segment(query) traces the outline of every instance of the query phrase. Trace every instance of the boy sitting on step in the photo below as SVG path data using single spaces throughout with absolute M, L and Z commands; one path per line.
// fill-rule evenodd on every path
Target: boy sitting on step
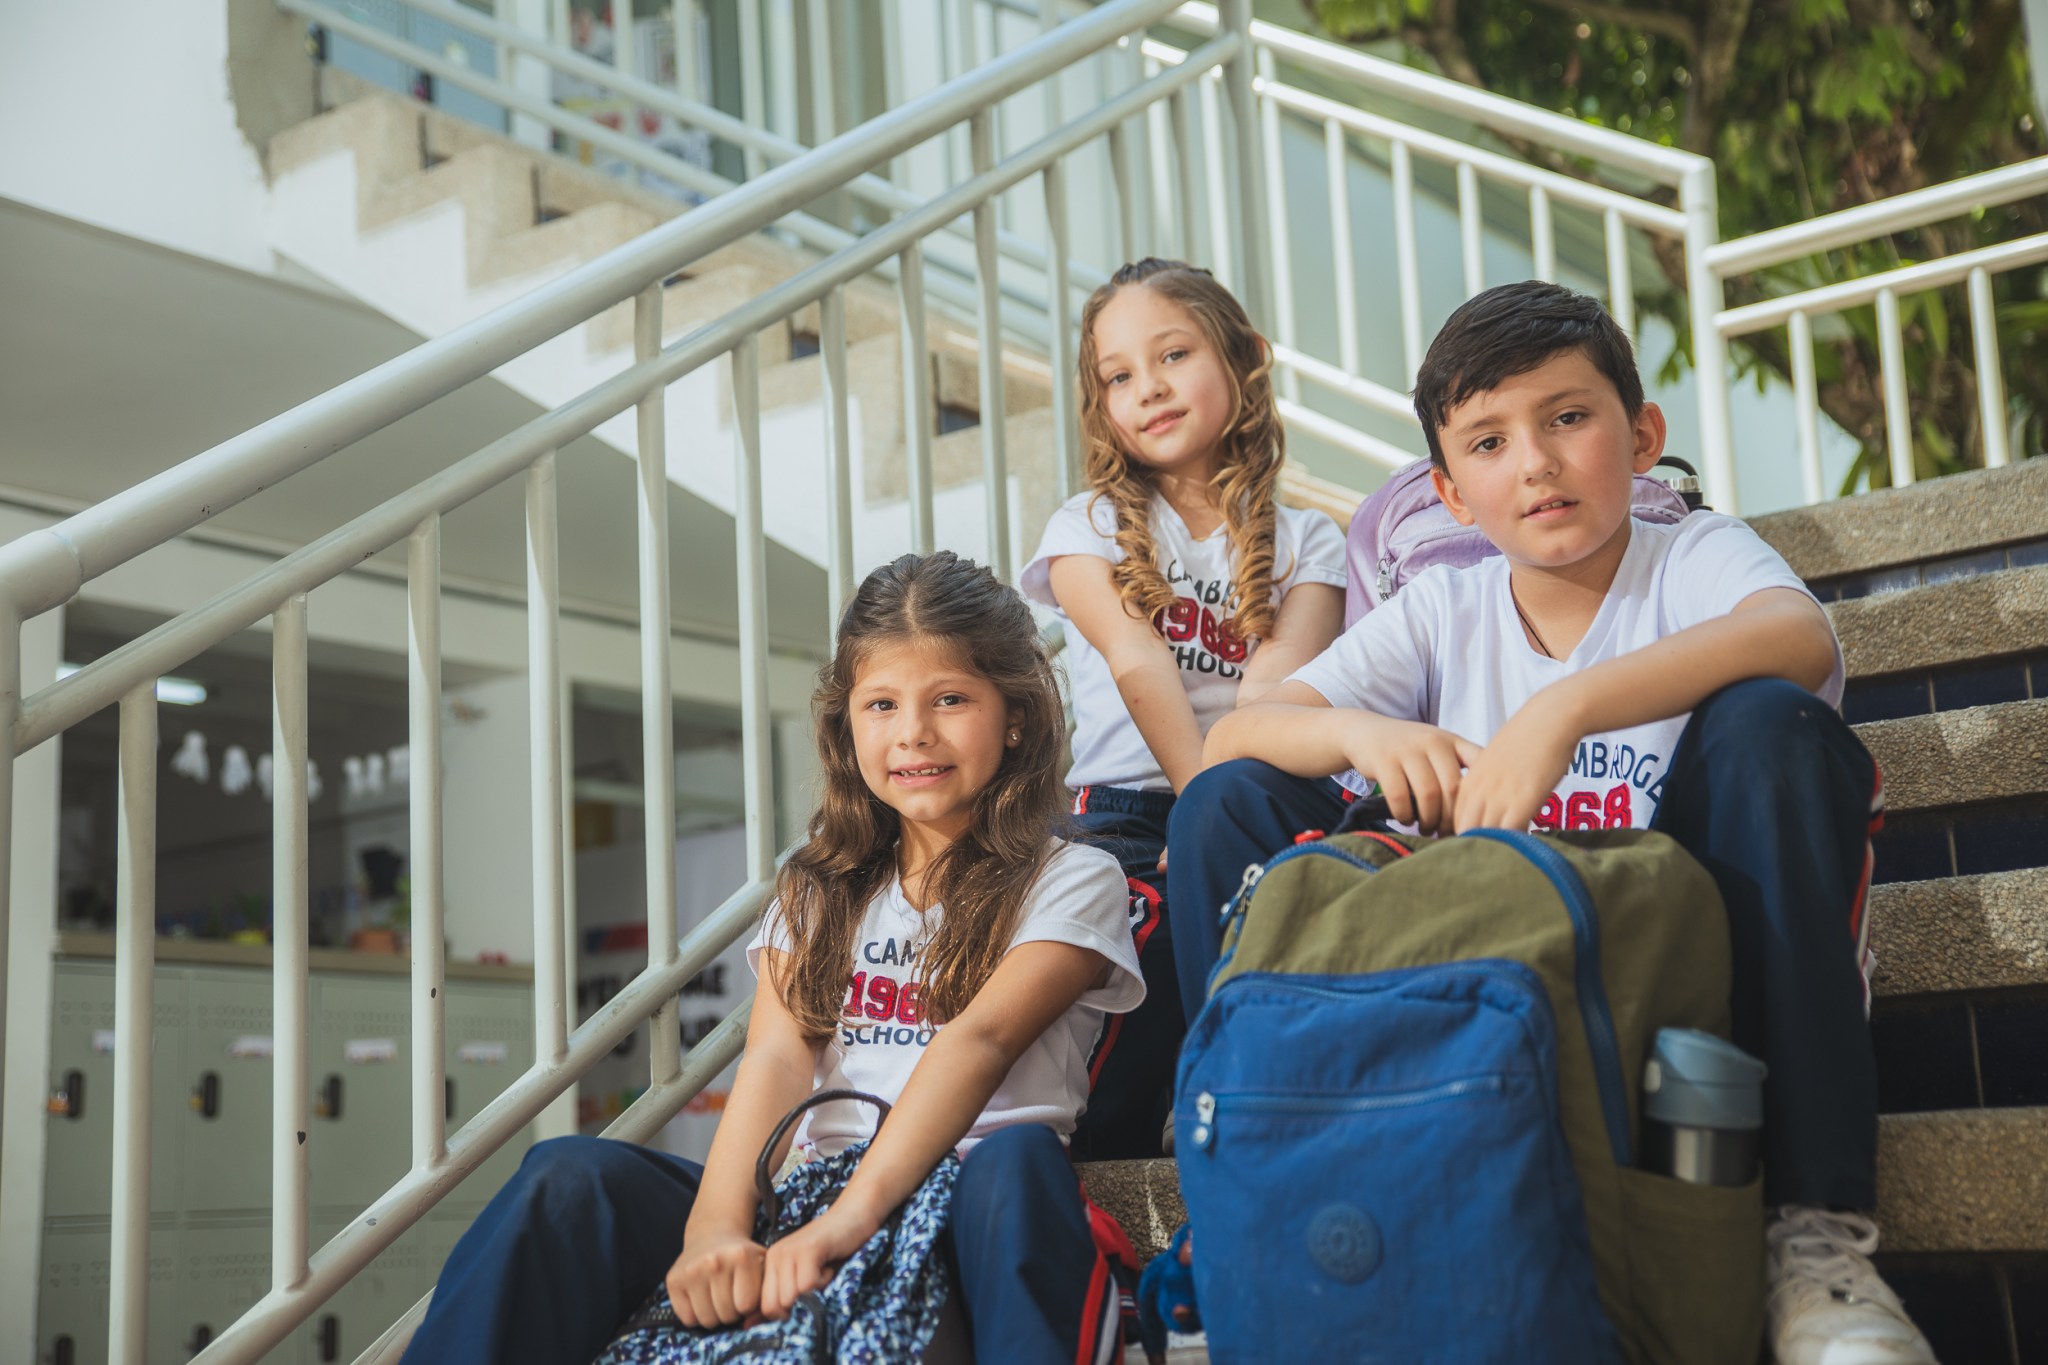
M 1782 1365 L 1912 1365 L 1933 1360 L 1929 1347 L 1866 1258 L 1875 1247 L 1876 1083 L 1866 1020 L 1868 838 L 1882 816 L 1876 764 L 1834 709 L 1843 688 L 1842 656 L 1825 613 L 1781 558 L 1737 518 L 1703 511 L 1665 527 L 1631 518 L 1632 476 L 1655 465 L 1667 434 L 1662 413 L 1644 399 L 1629 340 L 1595 299 L 1531 281 L 1485 291 L 1454 312 L 1419 370 L 1415 400 L 1442 500 L 1460 523 L 1477 526 L 1501 554 L 1467 570 L 1429 569 L 1276 689 L 1218 721 L 1170 820 L 1167 850 L 1177 882 L 1172 929 L 1182 954 L 1203 943 L 1211 966 L 1219 950 L 1216 916 L 1245 871 L 1329 819 L 1322 779 L 1352 769 L 1347 786 L 1377 782 L 1396 817 L 1428 834 L 1488 827 L 1559 829 L 1650 827 L 1671 835 L 1712 873 L 1726 904 L 1732 942 L 1734 1043 L 1767 1062 L 1765 1155 L 1771 1341 Z

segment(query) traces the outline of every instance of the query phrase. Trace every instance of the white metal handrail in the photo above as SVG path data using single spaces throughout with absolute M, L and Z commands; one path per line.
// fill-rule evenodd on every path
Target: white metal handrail
M 1645 232 L 1679 243 L 1686 262 L 1689 295 L 1708 304 L 1693 308 L 1690 322 L 1701 396 L 1700 445 L 1706 488 L 1715 505 L 1733 509 L 1737 500 L 1728 425 L 1724 338 L 1713 325 L 1721 284 L 1703 264 L 1717 234 L 1713 172 L 1708 159 L 1589 125 L 1261 21 L 1250 28 L 1260 70 L 1254 90 L 1261 118 L 1275 294 L 1273 320 L 1284 416 L 1292 426 L 1379 465 L 1418 454 L 1367 434 L 1302 402 L 1302 383 L 1414 425 L 1402 393 L 1412 387 L 1424 353 L 1415 162 L 1420 157 L 1454 173 L 1464 294 L 1469 297 L 1486 287 L 1482 184 L 1496 184 L 1526 195 L 1534 273 L 1545 280 L 1558 277 L 1554 207 L 1563 203 L 1598 216 L 1603 234 L 1609 308 L 1632 338 L 1638 322 L 1629 232 Z M 1315 357 L 1303 350 L 1296 323 L 1294 270 L 1284 222 L 1289 201 L 1280 152 L 1282 114 L 1320 130 L 1326 150 L 1322 178 L 1330 212 L 1338 338 L 1335 357 Z M 1403 365 L 1396 385 L 1364 374 L 1354 258 L 1359 240 L 1347 191 L 1353 137 L 1385 144 L 1392 189 L 1392 237 Z M 1563 155 L 1587 159 L 1620 181 L 1647 184 L 1638 194 L 1580 179 L 1286 83 L 1281 64 L 1376 98 L 1448 115 Z M 1193 2 L 1182 7 L 1174 23 L 1198 32 L 1215 32 L 1216 9 Z M 1180 49 L 1154 38 L 1142 50 L 1150 68 L 1167 67 L 1180 59 Z M 1210 204 L 1211 238 L 1227 231 L 1225 214 Z
M 1893 487 L 1903 487 L 1917 480 L 1900 297 L 1961 283 L 1967 285 L 1980 427 L 1985 467 L 2000 467 L 2010 462 L 2009 422 L 1991 279 L 2048 260 L 2048 234 L 2035 234 L 1861 277 L 1831 282 L 1716 312 L 1713 325 L 1728 339 L 1782 326 L 1787 328 L 1793 379 L 1799 462 L 1804 500 L 1811 505 L 1825 498 L 1820 441 L 1818 380 L 1814 356 L 1813 320 L 1875 303 L 1888 470 Z M 2048 157 L 2042 157 L 1721 244 L 1707 253 L 1708 266 L 1720 280 L 1760 271 L 2048 192 Z
M 992 135 L 993 104 L 1171 13 L 1175 0 L 1116 0 L 594 261 L 530 295 L 64 522 L 0 548 L 0 685 L 0 756 L 0 821 L 12 796 L 13 758 L 117 698 L 121 705 L 116 966 L 118 1034 L 111 1310 L 113 1361 L 142 1359 L 148 1240 L 149 993 L 154 954 L 156 677 L 268 616 L 275 658 L 275 1070 L 272 1291 L 202 1351 L 206 1362 L 247 1361 L 269 1350 L 640 1021 L 655 1021 L 649 1090 L 626 1127 L 657 1126 L 729 1058 L 697 1049 L 686 1063 L 665 1024 L 678 988 L 748 927 L 773 880 L 758 332 L 818 303 L 826 348 L 825 444 L 833 501 L 828 559 L 835 602 L 852 586 L 843 289 L 882 264 L 897 262 L 908 393 L 914 549 L 933 548 L 931 422 L 924 352 L 921 247 L 959 215 L 972 215 L 977 272 L 981 413 L 990 560 L 1009 573 L 996 196 L 1035 176 L 1057 200 L 1062 160 L 1230 63 L 1241 92 L 1251 89 L 1245 13 L 1182 64 L 1053 129 L 1031 146 L 998 160 Z M 566 850 L 554 451 L 630 407 L 638 408 L 642 679 L 650 830 L 672 810 L 664 392 L 685 374 L 728 358 L 736 438 L 735 479 L 747 885 L 678 946 L 674 940 L 672 867 L 659 838 L 648 839 L 648 968 L 591 1020 L 569 1031 L 564 950 Z M 407 544 L 413 831 L 423 855 L 415 865 L 414 1058 L 413 1169 L 320 1250 L 308 1255 L 306 1119 L 306 595 L 374 553 Z M 445 919 L 439 855 L 440 526 L 444 515 L 517 478 L 525 487 L 535 1022 L 535 1065 L 451 1138 L 441 1122 L 441 938 Z M 24 699 L 19 692 L 21 621 L 70 599 L 89 581 L 628 296 L 635 300 L 633 364 L 189 611 Z M 964 121 L 976 169 L 968 180 L 662 349 L 661 281 L 673 271 Z M 1065 293 L 1064 251 L 1049 254 L 1056 292 Z M 1073 467 L 1072 432 L 1061 432 L 1062 466 Z M 717 1035 L 718 1049 L 738 1045 L 739 1023 Z

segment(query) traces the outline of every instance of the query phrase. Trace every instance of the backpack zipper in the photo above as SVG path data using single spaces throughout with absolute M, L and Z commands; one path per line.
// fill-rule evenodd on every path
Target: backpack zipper
M 1315 840 L 1289 847 L 1262 864 L 1252 864 L 1247 867 L 1237 891 L 1223 909 L 1219 917 L 1219 925 L 1226 933 L 1232 921 L 1245 905 L 1252 891 L 1267 872 L 1282 863 L 1302 855 L 1313 854 L 1334 857 L 1362 871 L 1373 873 L 1379 870 L 1378 865 L 1345 851 L 1326 840 Z
M 1195 1105 L 1197 1125 L 1189 1136 L 1196 1150 L 1208 1150 L 1215 1140 L 1219 1111 L 1309 1116 L 1349 1115 L 1409 1108 L 1477 1094 L 1499 1094 L 1506 1088 L 1500 1075 L 1482 1075 L 1417 1089 L 1362 1096 L 1299 1095 L 1280 1092 L 1234 1092 L 1220 1096 L 1206 1091 L 1198 1094 Z
M 1571 864 L 1557 851 L 1526 832 L 1500 829 L 1469 830 L 1467 837 L 1481 837 L 1507 845 L 1536 866 L 1554 886 L 1572 921 L 1575 950 L 1575 988 L 1616 1165 L 1626 1168 L 1632 1166 L 1625 1083 L 1622 1074 L 1617 1036 L 1601 973 L 1598 919 L 1586 887 Z

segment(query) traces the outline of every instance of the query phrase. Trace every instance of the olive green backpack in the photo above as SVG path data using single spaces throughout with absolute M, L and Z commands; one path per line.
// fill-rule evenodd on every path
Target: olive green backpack
M 1489 957 L 1523 962 L 1542 977 L 1557 1021 L 1559 1111 L 1582 1194 L 1600 1296 L 1632 1365 L 1755 1365 L 1762 1331 L 1763 1243 L 1760 1179 L 1741 1189 L 1699 1185 L 1633 1168 L 1643 1068 L 1659 1028 L 1682 1027 L 1729 1035 L 1730 954 L 1724 908 L 1711 876 L 1667 836 L 1646 831 L 1603 831 L 1534 836 L 1482 830 L 1479 836 L 1434 840 L 1380 833 L 1337 834 L 1320 843 L 1343 856 L 1284 856 L 1253 870 L 1227 913 L 1224 953 L 1209 990 L 1246 971 L 1348 976 Z M 1566 893 L 1574 877 L 1589 895 L 1594 925 L 1578 927 Z

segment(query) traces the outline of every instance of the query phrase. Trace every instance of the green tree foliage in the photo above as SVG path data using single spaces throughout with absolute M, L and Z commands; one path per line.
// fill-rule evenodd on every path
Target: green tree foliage
M 1314 21 L 1335 38 L 1356 43 L 1401 42 L 1416 61 L 1467 83 L 1715 160 L 1723 240 L 2035 157 L 2047 150 L 2030 87 L 2019 0 L 1641 0 L 1637 3 L 1573 3 L 1569 0 L 1302 0 Z M 1966 297 L 1961 287 L 1901 298 L 1918 474 L 1923 477 L 1981 463 L 1982 449 Z M 2048 229 L 2048 204 L 2037 198 L 1730 281 L 1729 301 L 1740 304 Z M 1875 316 L 1865 307 L 1816 324 L 1816 364 L 1824 410 L 1864 446 L 1847 486 L 1889 483 Z M 2017 455 L 2041 452 L 2048 423 L 2048 272 L 2031 268 L 1995 280 L 1999 329 Z M 1789 377 L 1789 343 L 1780 328 L 1737 345 L 1738 363 Z M 1659 252 L 1670 292 L 1642 307 L 1683 324 L 1682 259 L 1675 247 Z M 1550 159 L 1557 168 L 1591 179 L 1593 168 Z M 1683 342 L 1666 369 L 1691 362 Z

